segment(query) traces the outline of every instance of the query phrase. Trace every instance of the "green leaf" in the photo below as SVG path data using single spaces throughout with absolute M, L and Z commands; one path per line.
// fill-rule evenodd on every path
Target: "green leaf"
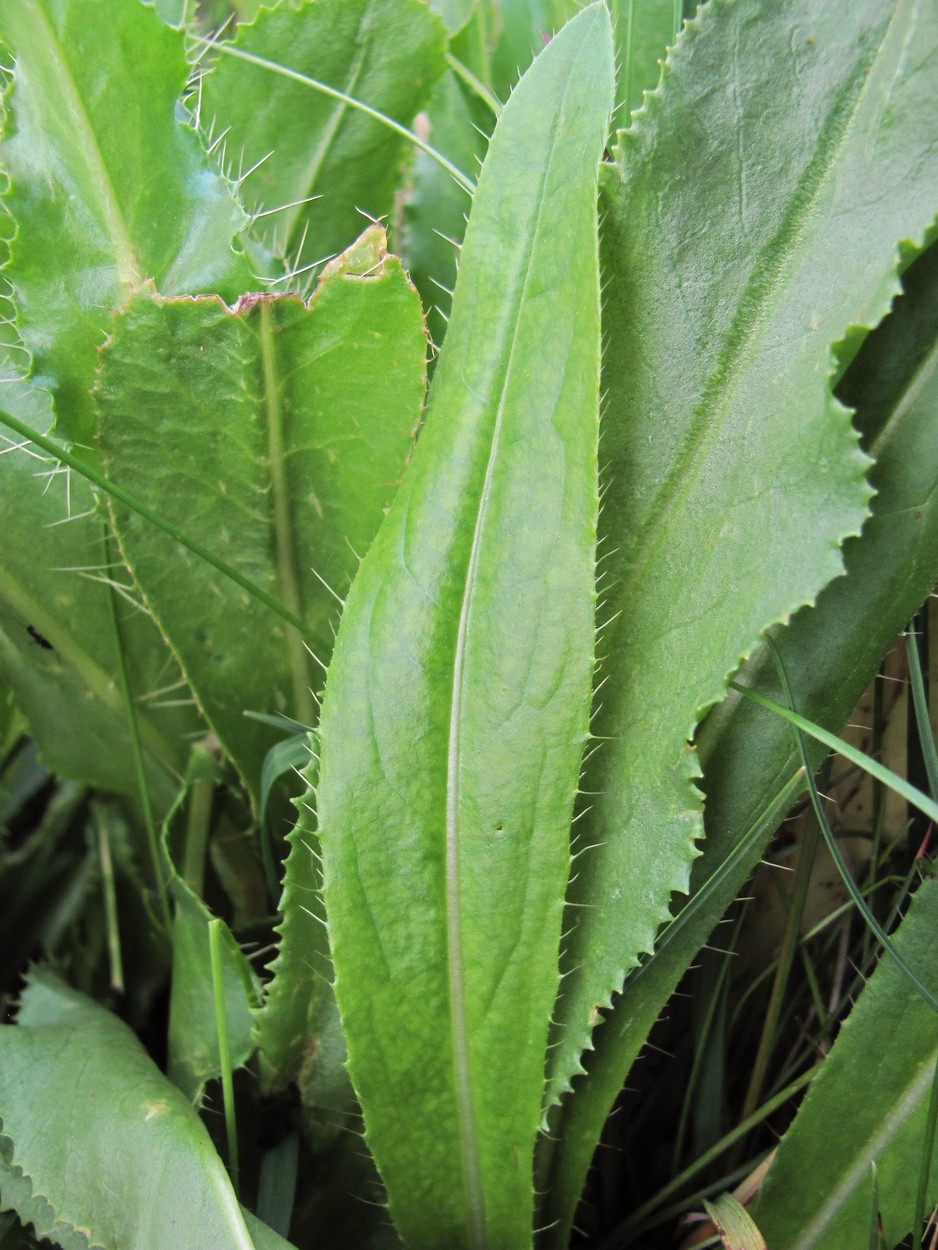
M 864 449 L 876 459 L 869 479 L 876 491 L 863 535 L 844 544 L 846 576 L 835 580 L 820 594 L 816 607 L 801 609 L 789 626 L 772 631 L 802 713 L 831 729 L 840 729 L 878 669 L 882 656 L 938 580 L 938 465 L 932 451 L 938 442 L 938 248 L 932 247 L 904 276 L 905 293 L 880 327 L 870 335 L 837 389 L 842 399 L 855 403 Z M 543 1220 L 559 1219 L 557 1244 L 563 1244 L 601 1129 L 631 1065 L 684 972 L 746 880 L 798 789 L 798 752 L 790 726 L 734 693 L 710 713 L 698 736 L 706 797 L 704 850 L 692 873 L 692 896 L 671 928 L 665 930 L 651 959 L 631 978 L 595 1037 L 596 1049 L 587 1060 L 588 1076 L 562 1104 L 550 1183 L 551 1201 Z M 745 667 L 746 681 L 782 699 L 774 666 L 762 648 Z
M 266 987 L 264 1002 L 256 1018 L 256 1038 L 261 1086 L 267 1092 L 282 1089 L 297 1077 L 305 1060 L 317 1064 L 319 1057 L 320 1008 L 334 997 L 331 988 L 332 970 L 321 897 L 321 858 L 314 798 L 318 760 L 314 749 L 307 748 L 308 765 L 306 776 L 311 791 L 298 803 L 299 819 L 287 839 L 289 845 L 280 906 L 281 919 L 277 929 L 280 949 L 270 968 L 272 975 Z M 335 1011 L 326 1004 L 327 1013 Z
M 182 1094 L 161 1074 L 131 1030 L 117 1018 L 59 981 L 52 973 L 40 971 L 32 975 L 23 996 L 17 1025 L 0 1027 L 0 1107 L 3 1167 L 0 1173 L 4 1207 L 15 1206 L 25 1220 L 41 1219 L 36 1231 L 54 1238 L 67 1250 L 81 1246 L 125 1246 L 140 1250 L 177 1250 L 181 1246 L 211 1246 L 215 1250 L 255 1250 L 226 1173 L 202 1123 Z
M 666 49 L 675 42 L 674 0 L 619 0 L 616 10 L 615 30 L 620 67 L 618 85 L 617 102 L 627 112 L 635 111 L 642 105 L 644 93 L 653 91 L 661 75 L 660 63 L 664 60 Z
M 885 8 L 877 0 L 820 9 L 810 0 L 787 0 L 767 12 L 759 0 L 713 1 L 685 29 L 654 95 L 619 141 L 618 158 L 604 182 L 605 336 L 603 453 L 608 472 L 601 531 L 609 591 L 601 647 L 607 681 L 592 725 L 601 741 L 585 773 L 591 808 L 580 824 L 582 854 L 571 890 L 564 981 L 549 1080 L 553 1099 L 568 1087 L 596 1019 L 641 952 L 650 951 L 674 891 L 686 891 L 703 820 L 693 780 L 700 770 L 687 741 L 702 713 L 724 695 L 727 675 L 755 648 L 759 633 L 812 599 L 842 567 L 837 545 L 863 524 L 869 493 L 848 412 L 830 396 L 831 344 L 852 324 L 876 324 L 897 288 L 897 240 L 922 237 L 933 216 L 938 154 L 927 122 L 932 86 L 925 65 L 935 50 L 938 12 L 909 1 Z M 727 48 L 733 48 L 733 74 L 726 74 Z
M 462 240 L 470 201 L 465 190 L 432 158 L 418 150 L 415 154 L 404 215 L 404 262 L 421 295 L 431 339 L 437 345 L 442 343 L 451 306 L 451 293 L 456 281 L 458 253 Z M 486 143 L 482 128 L 491 129 L 494 117 L 467 89 L 450 70 L 436 85 L 425 114 L 428 141 L 461 169 L 474 172 L 477 160 L 483 159 Z
M 382 228 L 375 226 L 327 273 L 308 306 L 297 296 L 244 296 L 233 310 L 214 298 L 166 300 L 141 294 L 124 309 L 103 352 L 97 394 L 107 473 L 175 524 L 210 543 L 214 551 L 306 623 L 305 637 L 120 503 L 111 512 L 125 558 L 179 660 L 208 719 L 257 802 L 262 762 L 278 732 L 243 712 L 284 712 L 308 725 L 315 721 L 313 691 L 326 658 L 331 623 L 397 484 L 418 423 L 425 386 L 425 341 L 419 301 L 396 259 L 386 254 Z M 183 439 L 193 450 L 180 458 Z
M 711 1203 L 705 1199 L 703 1204 L 720 1235 L 722 1243 L 727 1250 L 767 1250 L 766 1243 L 759 1230 L 746 1210 L 732 1194 L 724 1194 Z
M 613 90 L 611 31 L 605 9 L 595 4 L 576 17 L 545 49 L 504 110 L 492 140 L 470 216 L 449 331 L 434 379 L 426 427 L 393 507 L 351 589 L 324 698 L 318 795 L 327 914 L 350 1069 L 396 1226 L 411 1247 L 520 1247 L 531 1242 L 532 1158 L 542 1099 L 544 1044 L 556 988 L 562 898 L 569 867 L 569 823 L 587 721 L 592 664 L 599 338 L 599 296 L 595 188 Z
M 136 788 L 127 714 L 115 677 L 120 669 L 119 647 L 123 647 L 128 661 L 151 795 L 158 810 L 169 809 L 185 764 L 184 738 L 202 726 L 173 658 L 149 616 L 121 600 L 118 640 L 111 618 L 110 587 L 98 579 L 112 577 L 120 584 L 120 571 L 105 567 L 105 526 L 85 483 L 25 448 L 6 451 L 0 460 L 0 607 L 0 675 L 13 690 L 49 770 L 112 792 L 134 794 Z
M 880 1211 L 887 1246 L 895 1246 L 911 1229 L 924 1138 L 926 1113 L 938 1056 L 938 1020 L 890 957 L 884 955 L 842 1030 L 789 1131 L 784 1135 L 752 1213 L 772 1250 L 850 1250 L 865 1243 L 869 1226 L 871 1164 L 876 1164 Z M 935 938 L 938 931 L 938 882 L 925 881 L 894 939 L 899 950 L 934 993 L 938 988 L 934 959 Z M 938 1199 L 938 1162 L 933 1161 L 927 1195 L 929 1210 Z
M 302 268 L 343 250 L 361 231 L 364 215 L 377 219 L 391 213 L 405 151 L 404 140 L 379 122 L 305 84 L 225 52 L 228 48 L 269 61 L 332 86 L 407 126 L 426 101 L 432 87 L 445 68 L 446 31 L 442 22 L 421 0 L 306 0 L 260 10 L 253 24 L 239 26 L 233 44 L 218 47 L 222 54 L 202 84 L 200 110 L 202 125 L 215 135 L 225 132 L 229 163 L 243 171 L 263 162 L 244 184 L 248 201 L 267 216 L 255 219 L 257 232 L 277 255 L 288 259 L 291 268 Z
M 109 313 L 149 278 L 166 294 L 215 291 L 230 299 L 251 286 L 250 267 L 231 247 L 246 221 L 227 181 L 214 172 L 194 130 L 176 120 L 177 99 L 188 78 L 182 32 L 170 30 L 150 7 L 124 0 L 19 0 L 3 7 L 0 30 L 15 54 L 14 84 L 5 104 L 9 114 L 0 160 L 12 181 L 5 201 L 18 227 L 6 275 L 16 289 L 19 329 L 34 358 L 36 372 L 48 378 L 56 396 L 59 429 L 67 438 L 87 442 L 93 424 L 88 395 Z
M 213 1005 L 208 926 L 213 918 L 209 909 L 181 879 L 177 877 L 171 882 L 174 899 L 172 989 L 170 1002 L 168 1075 L 190 1101 L 197 1104 L 201 1098 L 206 1081 L 221 1075 L 217 1024 Z M 253 1052 L 252 1011 L 255 995 L 250 969 L 229 928 L 223 928 L 222 967 L 228 1040 L 233 1070 L 242 1066 Z

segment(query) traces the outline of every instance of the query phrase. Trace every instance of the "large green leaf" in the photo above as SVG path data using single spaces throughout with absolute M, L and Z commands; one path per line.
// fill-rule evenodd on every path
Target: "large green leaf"
M 864 449 L 876 459 L 870 477 L 876 493 L 863 535 L 844 544 L 846 576 L 835 580 L 820 594 L 816 607 L 802 609 L 787 627 L 773 631 L 800 711 L 835 732 L 842 726 L 878 668 L 882 656 L 938 579 L 938 463 L 933 453 L 938 441 L 938 248 L 932 247 L 903 277 L 905 293 L 882 325 L 869 337 L 837 389 L 842 399 L 855 405 Z M 735 899 L 788 805 L 801 759 L 789 724 L 733 694 L 707 717 L 698 738 L 706 797 L 704 850 L 692 873 L 692 893 L 667 941 L 629 982 L 595 1037 L 596 1049 L 587 1059 L 588 1079 L 576 1082 L 553 1127 L 557 1145 L 545 1139 L 545 1154 L 553 1150 L 545 1223 L 559 1219 L 553 1245 L 563 1246 L 600 1131 L 628 1072 L 671 993 L 724 911 Z M 773 664 L 762 648 L 746 667 L 746 679 L 776 700 L 784 700 Z
M 885 1245 L 893 1248 L 912 1228 L 921 1163 L 927 1140 L 926 1115 L 938 1060 L 938 1019 L 890 956 L 884 955 L 842 1030 L 773 1160 L 752 1215 L 772 1250 L 853 1250 L 868 1242 L 873 1171 L 875 1167 Z M 894 940 L 898 950 L 932 993 L 938 988 L 934 955 L 938 921 L 938 882 L 925 881 Z M 926 1212 L 938 1201 L 938 1157 L 934 1155 L 926 1191 Z
M 0 34 L 13 48 L 16 66 L 0 163 L 12 180 L 6 199 L 18 229 L 7 274 L 15 287 L 20 331 L 34 358 L 37 373 L 49 378 L 56 395 L 59 430 L 69 438 L 86 441 L 92 425 L 89 398 L 99 345 L 113 309 L 148 278 L 167 294 L 216 291 L 230 299 L 251 286 L 250 267 L 231 245 L 246 221 L 227 181 L 214 172 L 194 130 L 176 120 L 177 98 L 187 79 L 182 33 L 168 29 L 151 8 L 124 0 L 18 0 L 2 7 Z
M 312 691 L 319 681 L 339 603 L 385 511 L 411 447 L 425 387 L 425 340 L 419 301 L 396 259 L 386 255 L 383 230 L 375 225 L 327 271 L 309 305 L 295 296 L 245 296 L 233 310 L 214 298 L 165 300 L 141 294 L 121 312 L 103 355 L 96 395 L 108 474 L 175 524 L 212 545 L 213 550 L 306 623 L 306 638 L 122 504 L 112 509 L 124 556 L 172 646 L 209 720 L 256 799 L 263 759 L 277 732 L 244 712 L 282 712 L 311 725 L 315 714 Z
M 390 514 L 354 583 L 340 629 L 322 716 L 319 804 L 327 913 L 350 1068 L 397 1228 L 411 1246 L 517 1247 L 530 1242 L 532 1206 L 531 1158 L 543 1091 L 543 1050 L 556 986 L 562 897 L 569 866 L 569 823 L 587 717 L 592 662 L 599 314 L 595 186 L 613 88 L 611 34 L 605 9 L 594 5 L 575 18 L 540 56 L 507 105 L 494 135 L 472 208 L 449 331 L 432 388 L 427 425 Z
M 723 696 L 727 676 L 756 645 L 759 632 L 809 601 L 841 568 L 838 543 L 860 529 L 869 496 L 848 412 L 830 397 L 831 345 L 853 323 L 876 324 L 896 289 L 897 241 L 922 237 L 933 213 L 938 157 L 928 119 L 933 88 L 926 66 L 938 39 L 938 9 L 910 0 L 884 7 L 878 0 L 820 8 L 811 0 L 786 0 L 768 10 L 757 0 L 713 0 L 685 30 L 665 68 L 662 84 L 620 139 L 617 160 L 604 181 L 605 332 L 603 453 L 607 479 L 601 530 L 607 552 L 603 688 L 593 726 L 600 740 L 584 775 L 590 808 L 579 825 L 582 854 L 571 890 L 563 983 L 551 1060 L 551 1097 L 567 1088 L 598 1015 L 641 952 L 650 950 L 673 892 L 686 890 L 702 824 L 689 736 L 703 711 Z
M 67 987 L 49 972 L 34 972 L 23 996 L 17 1025 L 0 1027 L 0 1116 L 2 1120 L 0 1187 L 5 1210 L 12 1206 L 42 1234 L 56 1238 L 66 1250 L 90 1245 L 137 1250 L 178 1250 L 182 1247 L 211 1247 L 215 1250 L 255 1250 L 223 1166 L 201 1121 L 184 1097 L 159 1071 L 130 1029 L 112 1014 Z
M 216 135 L 226 131 L 227 156 L 233 167 L 245 170 L 264 161 L 244 184 L 248 202 L 269 214 L 256 221 L 262 238 L 294 267 L 303 267 L 341 251 L 361 232 L 364 214 L 377 218 L 391 213 L 406 141 L 379 121 L 276 70 L 277 65 L 331 86 L 408 126 L 445 68 L 446 32 L 442 22 L 422 0 L 305 0 L 260 10 L 253 24 L 239 26 L 233 43 L 219 45 L 222 53 L 201 87 L 201 125 Z M 263 58 L 275 68 L 251 63 L 231 53 Z

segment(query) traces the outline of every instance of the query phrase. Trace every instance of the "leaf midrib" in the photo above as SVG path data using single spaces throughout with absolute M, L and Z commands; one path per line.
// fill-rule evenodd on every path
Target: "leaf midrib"
M 704 447 L 722 431 L 722 417 L 736 391 L 755 342 L 765 334 L 765 309 L 777 287 L 780 278 L 788 272 L 798 245 L 814 222 L 814 207 L 853 129 L 856 116 L 873 76 L 872 65 L 869 74 L 848 79 L 835 99 L 819 135 L 816 154 L 809 163 L 791 197 L 791 203 L 771 240 L 758 254 L 726 338 L 695 409 L 683 451 L 649 511 L 650 519 L 636 537 L 636 559 L 629 562 L 628 571 L 616 590 L 617 612 L 625 610 L 643 573 L 669 532 L 668 522 L 690 490 L 702 466 Z M 873 63 L 887 43 L 897 15 L 894 10 L 887 20 Z M 778 255 L 773 264 L 762 264 L 765 258 Z M 824 143 L 829 130 L 834 131 L 830 143 Z
M 843 1176 L 815 1216 L 802 1231 L 797 1241 L 792 1243 L 791 1250 L 814 1250 L 819 1244 L 818 1237 L 823 1234 L 870 1173 L 869 1166 L 891 1142 L 915 1108 L 921 1102 L 934 1079 L 935 1064 L 938 1060 L 938 1049 L 933 1049 L 920 1066 L 918 1075 L 907 1084 L 904 1092 L 875 1132 L 857 1145 L 855 1161 Z
M 503 375 L 486 467 L 475 520 L 460 609 L 455 648 L 447 757 L 446 840 L 446 891 L 447 951 L 456 1092 L 463 1171 L 467 1196 L 470 1237 L 476 1250 L 485 1250 L 487 1243 L 485 1204 L 472 1095 L 472 1075 L 470 1069 L 460 915 L 459 866 L 460 827 L 459 820 L 460 787 L 461 729 L 466 647 L 476 574 L 515 351 L 522 326 L 521 310 L 524 305 L 534 255 L 540 243 L 539 232 L 546 187 L 552 168 L 560 124 L 553 129 L 535 201 L 533 230 L 522 232 L 529 241 L 511 307 L 515 328 L 495 376 Z M 580 55 L 576 54 L 557 112 L 560 118 Z

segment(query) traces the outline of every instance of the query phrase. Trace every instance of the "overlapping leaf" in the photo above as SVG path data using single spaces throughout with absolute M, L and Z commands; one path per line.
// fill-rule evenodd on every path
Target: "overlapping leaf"
M 363 213 L 376 219 L 391 213 L 402 160 L 409 154 L 403 137 L 346 103 L 321 94 L 309 85 L 275 72 L 278 66 L 327 84 L 408 127 L 445 68 L 446 35 L 443 23 L 422 0 L 308 0 L 260 10 L 253 24 L 239 26 L 234 43 L 220 45 L 222 54 L 201 85 L 200 111 L 203 127 L 224 139 L 232 170 L 246 170 L 264 161 L 244 184 L 249 202 L 268 213 L 255 226 L 274 251 L 299 269 L 343 250 L 362 231 Z M 264 59 L 269 66 L 250 63 L 231 52 Z
M 278 600 L 306 625 L 304 636 L 121 504 L 112 514 L 126 560 L 183 666 L 207 717 L 256 799 L 262 763 L 276 732 L 243 714 L 281 712 L 312 725 L 315 711 L 313 699 L 342 597 L 398 483 L 419 417 L 425 385 L 425 341 L 419 301 L 396 260 L 386 254 L 381 227 L 370 227 L 361 242 L 327 273 L 309 306 L 296 296 L 246 296 L 233 311 L 215 298 L 164 300 L 143 293 L 122 312 L 104 351 L 96 394 L 105 462 L 110 475 Z
M 104 527 L 85 482 L 68 477 L 26 448 L 7 451 L 1 460 L 0 525 L 5 539 L 0 545 L 0 672 L 26 715 L 48 768 L 108 791 L 132 795 L 136 788 L 128 713 L 117 678 L 122 649 L 128 664 L 136 717 L 152 795 L 158 808 L 168 809 L 185 763 L 185 739 L 202 725 L 175 662 L 149 617 L 120 597 L 116 629 L 112 617 L 110 577 L 120 582 L 120 572 L 110 567 Z
M 613 91 L 611 31 L 605 9 L 592 5 L 547 46 L 506 106 L 493 137 L 473 204 L 449 330 L 432 387 L 428 420 L 404 483 L 353 586 L 339 634 L 323 709 L 318 803 L 330 937 L 351 1072 L 397 1229 L 415 1247 L 523 1247 L 531 1237 L 533 1145 L 539 1121 L 547 1024 L 556 990 L 562 897 L 569 866 L 569 824 L 587 718 L 592 663 L 599 339 L 599 293 L 594 188 Z
M 875 1165 L 885 1245 L 895 1247 L 911 1229 L 923 1153 L 927 1148 L 926 1116 L 938 1059 L 938 1018 L 910 984 L 906 974 L 885 954 L 841 1031 L 794 1122 L 780 1144 L 752 1213 L 772 1250 L 853 1250 L 869 1240 L 872 1170 Z M 894 940 L 898 950 L 933 994 L 938 987 L 933 956 L 938 929 L 938 883 L 924 882 Z M 938 1157 L 933 1157 L 925 1194 L 927 1211 L 938 1200 Z
M 713 0 L 684 31 L 659 87 L 630 131 L 620 133 L 617 163 L 604 182 L 607 340 L 603 448 L 608 484 L 603 515 L 608 616 L 616 618 L 604 635 L 606 683 L 593 727 L 601 739 L 583 785 L 593 806 L 580 825 L 583 853 L 571 892 L 570 929 L 551 1075 L 553 1098 L 568 1085 L 595 1019 L 641 951 L 650 950 L 674 890 L 686 890 L 702 821 L 688 739 L 700 714 L 723 694 L 726 676 L 755 645 L 759 631 L 806 603 L 841 569 L 837 545 L 863 522 L 869 492 L 848 414 L 829 395 L 830 346 L 852 323 L 873 324 L 884 314 L 896 286 L 897 243 L 904 237 L 921 238 L 932 217 L 938 169 L 928 116 L 931 79 L 925 68 L 938 40 L 938 15 L 932 6 L 908 0 L 887 7 L 869 0 L 842 11 L 791 0 L 768 11 L 754 0 Z
M 938 249 L 932 247 L 903 277 L 905 293 L 885 322 L 869 337 L 837 389 L 841 399 L 855 405 L 864 448 L 875 460 L 870 480 L 877 493 L 861 537 L 848 540 L 844 552 L 847 574 L 824 588 L 815 607 L 801 610 L 788 627 L 775 630 L 774 641 L 782 657 L 799 711 L 836 733 L 878 669 L 882 656 L 938 579 L 938 463 L 932 451 L 938 443 Z M 628 1071 L 678 981 L 754 867 L 785 810 L 801 762 L 790 725 L 735 694 L 710 713 L 698 737 L 706 800 L 704 853 L 694 866 L 691 898 L 680 915 L 680 928 L 628 985 L 595 1037 L 596 1051 L 587 1058 L 588 1079 L 576 1083 L 553 1127 L 560 1144 L 543 1143 L 553 1155 L 543 1223 L 559 1221 L 546 1244 L 564 1245 L 600 1130 Z M 784 701 L 773 664 L 762 648 L 744 669 L 746 681 L 777 700 Z
M 0 34 L 12 47 L 16 65 L 0 159 L 11 180 L 6 202 L 18 228 L 7 275 L 15 287 L 20 331 L 34 358 L 36 372 L 49 380 L 56 396 L 58 428 L 67 437 L 87 442 L 92 425 L 89 395 L 99 346 L 112 309 L 149 278 L 166 294 L 215 291 L 231 299 L 251 286 L 251 268 L 231 245 L 246 221 L 228 183 L 214 172 L 194 130 L 176 120 L 177 99 L 188 77 L 181 33 L 167 28 L 150 7 L 121 0 L 18 0 L 0 13 Z
M 181 1246 L 210 1246 L 219 1250 L 255 1250 L 223 1166 L 202 1123 L 182 1094 L 161 1074 L 131 1030 L 114 1015 L 72 990 L 50 973 L 35 972 L 23 996 L 17 1025 L 0 1027 L 0 1119 L 0 1186 L 5 1209 L 14 1206 L 25 1220 L 35 1221 L 38 1234 L 53 1237 L 67 1250 L 96 1246 L 132 1246 L 137 1250 L 177 1250 Z M 272 1233 L 266 1244 L 287 1246 Z

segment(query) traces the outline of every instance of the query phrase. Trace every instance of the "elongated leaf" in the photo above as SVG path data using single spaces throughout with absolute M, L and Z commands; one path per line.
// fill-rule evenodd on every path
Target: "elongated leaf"
M 68 1250 L 73 1246 L 125 1246 L 140 1250 L 177 1250 L 184 1246 L 211 1246 L 215 1250 L 255 1250 L 226 1174 L 204 1126 L 182 1094 L 161 1074 L 126 1024 L 47 973 L 34 973 L 23 996 L 17 1025 L 0 1027 L 0 1110 L 4 1165 L 0 1177 L 4 1207 L 14 1205 L 26 1219 L 42 1219 L 39 1232 L 51 1235 Z
M 871 1164 L 875 1164 L 885 1244 L 894 1247 L 911 1230 L 925 1134 L 925 1118 L 938 1058 L 938 1017 L 918 996 L 894 961 L 884 955 L 810 1089 L 795 1121 L 780 1144 L 752 1213 L 772 1250 L 856 1250 L 869 1227 Z M 919 889 L 911 909 L 894 939 L 898 949 L 932 991 L 938 988 L 934 957 L 938 918 L 938 884 L 927 880 Z M 928 1210 L 938 1201 L 938 1160 L 934 1158 L 926 1195 Z
M 464 246 L 451 324 L 435 376 L 427 425 L 392 509 L 354 583 L 341 627 L 324 706 L 318 793 L 327 913 L 350 1068 L 397 1228 L 410 1247 L 521 1247 L 531 1241 L 531 1162 L 543 1091 L 543 1051 L 556 986 L 562 897 L 569 866 L 569 822 L 587 719 L 592 654 L 599 334 L 595 186 L 613 88 L 611 33 L 605 9 L 594 5 L 575 18 L 543 52 L 502 113 L 481 177 Z
M 0 460 L 0 614 L 0 674 L 13 690 L 49 769 L 119 794 L 134 794 L 135 781 L 127 715 L 118 683 L 119 647 L 125 649 L 136 706 L 136 714 L 153 798 L 158 809 L 168 810 L 185 763 L 184 738 L 202 725 L 173 658 L 148 616 L 120 599 L 118 639 L 111 619 L 110 588 L 97 579 L 121 575 L 107 566 L 103 519 L 95 513 L 90 492 L 81 480 L 72 480 L 26 448 L 8 451 Z
M 934 247 L 903 276 L 906 292 L 884 324 L 869 337 L 838 389 L 842 399 L 855 404 L 864 448 L 872 456 L 873 514 L 859 539 L 849 539 L 844 550 L 847 575 L 832 582 L 820 595 L 816 607 L 800 610 L 789 626 L 773 631 L 800 710 L 833 731 L 841 727 L 876 672 L 884 653 L 938 580 L 938 464 L 932 451 L 938 443 L 938 248 Z M 589 1080 L 576 1083 L 554 1128 L 560 1143 L 553 1150 L 549 1206 L 543 1222 L 559 1219 L 555 1245 L 563 1245 L 601 1129 L 631 1065 L 683 973 L 760 858 L 770 835 L 789 806 L 783 792 L 801 764 L 790 726 L 733 694 L 707 717 L 698 739 L 704 773 L 706 841 L 692 876 L 693 895 L 679 916 L 680 928 L 627 985 L 596 1037 L 596 1051 L 588 1057 Z M 774 664 L 760 651 L 746 667 L 747 680 L 780 700 Z M 749 829 L 756 832 L 741 855 L 736 854 Z
M 830 345 L 853 323 L 869 326 L 883 316 L 896 289 L 897 240 L 922 237 L 934 211 L 938 159 L 928 118 L 932 88 L 926 65 L 938 42 L 938 10 L 911 0 L 884 7 L 876 0 L 820 8 L 810 0 L 787 0 L 768 11 L 757 0 L 713 0 L 684 30 L 658 90 L 619 141 L 618 159 L 604 183 L 607 334 L 603 449 L 608 468 L 602 535 L 609 550 L 606 614 L 615 618 L 603 638 L 606 683 L 593 725 L 601 741 L 585 774 L 592 807 L 581 823 L 583 853 L 571 891 L 564 982 L 549 1078 L 555 1099 L 568 1086 L 595 1019 L 640 953 L 651 949 L 673 892 L 686 890 L 702 822 L 693 780 L 699 769 L 687 742 L 700 714 L 724 694 L 726 675 L 755 647 L 759 632 L 809 601 L 841 568 L 837 545 L 863 522 L 869 494 L 848 413 L 829 396 Z
M 243 712 L 282 712 L 311 725 L 315 714 L 313 698 L 342 598 L 389 502 L 411 446 L 423 399 L 425 342 L 419 301 L 396 260 L 386 254 L 382 228 L 375 226 L 326 274 L 309 306 L 296 296 L 245 296 L 233 311 L 214 298 L 167 300 L 141 295 L 124 310 L 104 351 L 97 392 L 102 444 L 109 474 L 178 526 L 212 545 L 214 551 L 305 621 L 317 658 L 295 630 L 121 504 L 112 510 L 125 558 L 172 646 L 209 720 L 257 800 L 262 760 L 278 734 Z M 193 453 L 180 460 L 181 440 L 189 441 Z
M 256 1017 L 256 1035 L 261 1086 L 267 1091 L 283 1089 L 298 1076 L 303 1061 L 318 1062 L 319 1003 L 333 998 L 331 987 L 332 971 L 321 897 L 321 860 L 314 795 L 318 759 L 314 753 L 305 773 L 311 792 L 300 804 L 298 822 L 288 837 L 289 851 L 285 865 L 278 932 L 279 950 L 270 970 L 273 975 L 266 989 L 264 1004 Z
M 0 32 L 13 49 L 16 64 L 14 86 L 6 102 L 9 113 L 0 161 L 12 181 L 5 201 L 18 227 L 7 275 L 16 290 L 19 327 L 40 374 L 49 378 L 57 398 L 59 430 L 69 438 L 87 442 L 91 426 L 90 391 L 99 346 L 112 309 L 148 278 L 167 294 L 215 291 L 231 299 L 251 286 L 249 265 L 231 246 L 246 220 L 226 181 L 213 172 L 194 131 L 176 120 L 174 111 L 188 74 L 181 32 L 169 30 L 150 7 L 124 0 L 19 0 L 2 8 Z
M 201 87 L 201 123 L 214 134 L 226 132 L 227 156 L 234 169 L 246 170 L 263 161 L 244 186 L 250 203 L 270 214 L 256 221 L 259 232 L 276 253 L 300 268 L 341 251 L 361 232 L 364 214 L 376 219 L 391 212 L 405 141 L 381 123 L 305 84 L 229 54 L 223 53 Z M 329 85 L 408 126 L 445 68 L 445 27 L 421 0 L 306 0 L 260 10 L 253 24 L 238 27 L 233 50 L 267 60 Z

